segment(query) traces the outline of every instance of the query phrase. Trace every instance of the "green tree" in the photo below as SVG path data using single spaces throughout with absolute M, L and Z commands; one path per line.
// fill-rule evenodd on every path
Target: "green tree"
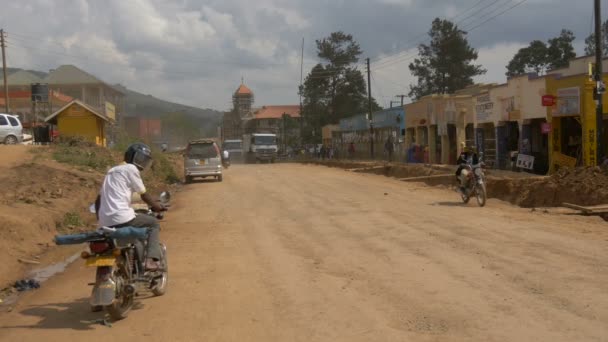
M 508 64 L 506 75 L 510 77 L 532 72 L 542 75 L 548 70 L 568 66 L 569 61 L 576 56 L 572 43 L 575 38 L 574 34 L 569 30 L 563 29 L 558 37 L 549 39 L 547 43 L 537 40 L 532 41 L 528 46 L 520 49 Z
M 411 73 L 419 79 L 417 85 L 410 86 L 409 97 L 417 99 L 423 96 L 435 93 L 452 93 L 457 90 L 473 84 L 473 77 L 487 72 L 481 66 L 472 64 L 478 57 L 476 50 L 470 46 L 466 37 L 467 32 L 460 29 L 453 22 L 437 18 L 433 21 L 429 34 L 431 41 L 429 45 L 423 44 L 418 45 L 419 56 L 409 66 Z
M 537 40 L 531 42 L 529 46 L 519 49 L 507 66 L 507 76 L 514 76 L 524 74 L 530 72 L 535 72 L 540 75 L 544 74 L 548 66 L 547 57 L 547 46 L 544 42 Z
M 573 32 L 569 30 L 563 29 L 562 30 L 559 36 L 548 40 L 548 45 L 547 54 L 549 69 L 554 69 L 568 66 L 570 60 L 576 57 L 576 54 L 572 43 L 575 39 Z
M 313 67 L 299 91 L 303 98 L 303 114 L 306 125 L 303 130 L 303 138 L 308 141 L 320 141 L 321 126 L 331 123 L 336 123 L 342 118 L 368 111 L 367 89 L 365 79 L 361 71 L 357 69 L 356 65 L 362 52 L 358 43 L 354 40 L 353 36 L 342 32 L 333 32 L 327 37 L 316 41 L 318 57 L 323 61 Z M 372 110 L 380 109 L 376 101 L 372 99 Z
M 608 56 L 608 19 L 602 23 L 601 28 L 602 53 L 603 56 Z M 585 55 L 595 55 L 595 33 L 591 33 L 585 40 Z

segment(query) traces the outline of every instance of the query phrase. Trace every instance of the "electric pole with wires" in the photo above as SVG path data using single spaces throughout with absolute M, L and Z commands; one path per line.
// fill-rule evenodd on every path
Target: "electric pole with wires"
M 371 85 L 371 77 L 370 60 L 368 57 L 366 60 L 367 65 L 368 87 L 368 105 L 369 111 L 368 116 L 369 114 L 370 130 L 370 151 L 371 159 L 374 159 L 374 132 L 372 112 L 372 108 Z
M 3 29 L 0 29 L 0 45 L 2 57 L 3 75 L 4 89 L 5 107 L 5 111 L 8 115 L 9 111 L 9 102 L 8 89 L 7 76 L 6 55 L 5 50 L 6 46 L 5 41 L 5 34 Z
M 603 134 L 603 105 L 602 96 L 605 90 L 602 77 L 602 46 L 603 48 L 601 33 L 601 11 L 600 0 L 595 0 L 594 8 L 595 22 L 595 78 L 596 84 L 595 88 L 596 110 L 596 165 L 600 165 L 604 157 Z

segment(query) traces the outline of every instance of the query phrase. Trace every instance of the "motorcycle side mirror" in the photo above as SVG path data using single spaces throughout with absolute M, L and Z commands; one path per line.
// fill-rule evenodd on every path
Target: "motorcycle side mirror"
M 93 214 L 97 213 L 96 212 L 95 204 L 94 203 L 90 205 L 89 208 L 89 212 Z
M 159 197 L 159 202 L 160 200 L 161 204 L 165 205 L 169 203 L 171 198 L 171 194 L 167 191 L 163 192 L 162 192 Z

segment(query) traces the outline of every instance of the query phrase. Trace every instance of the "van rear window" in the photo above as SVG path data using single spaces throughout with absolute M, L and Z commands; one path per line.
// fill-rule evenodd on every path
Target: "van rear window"
M 218 157 L 218 152 L 213 144 L 193 144 L 189 146 L 188 153 L 188 157 L 201 159 L 214 158 Z
M 19 124 L 18 120 L 13 117 L 10 117 L 9 115 L 8 119 L 11 125 L 15 127 L 18 126 L 19 126 Z

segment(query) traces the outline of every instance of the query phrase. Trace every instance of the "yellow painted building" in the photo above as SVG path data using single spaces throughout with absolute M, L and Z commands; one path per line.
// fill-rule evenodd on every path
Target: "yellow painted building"
M 59 132 L 60 136 L 79 136 L 83 137 L 87 140 L 101 146 L 106 146 L 106 124 L 114 124 L 114 120 L 103 114 L 101 114 L 89 106 L 78 100 L 74 100 L 45 119 L 46 122 L 56 125 Z
M 593 166 L 598 165 L 596 146 L 597 125 L 596 120 L 596 106 L 593 95 L 595 83 L 587 74 L 583 74 L 564 76 L 558 75 L 547 76 L 547 94 L 556 96 L 556 106 L 547 107 L 547 116 L 551 125 L 551 130 L 549 142 L 550 152 L 550 171 L 554 171 L 561 166 Z M 606 132 L 608 128 L 606 121 L 606 114 L 608 110 L 608 95 L 604 92 L 603 101 L 604 156 L 606 155 L 607 139 Z M 604 74 L 603 81 L 608 84 L 608 74 Z

